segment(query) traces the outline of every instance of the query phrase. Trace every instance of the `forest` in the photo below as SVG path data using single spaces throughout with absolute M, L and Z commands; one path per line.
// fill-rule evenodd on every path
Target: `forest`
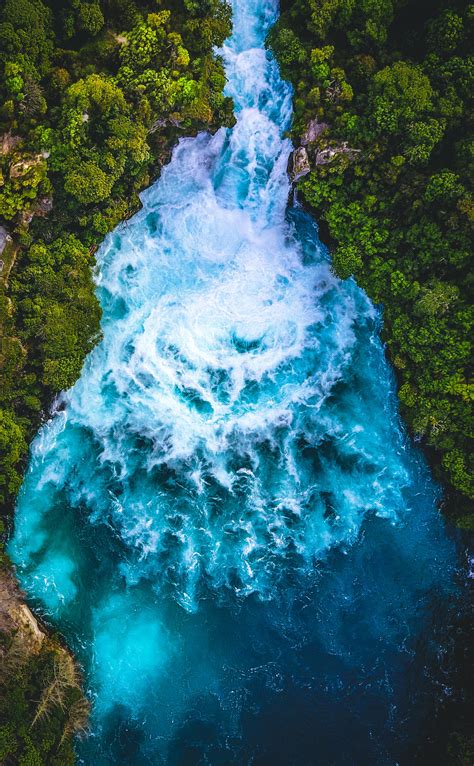
M 472 345 L 473 330 L 472 277 L 474 144 L 472 126 L 474 6 L 468 2 L 395 0 L 283 0 L 281 16 L 268 41 L 277 54 L 284 77 L 293 84 L 295 115 L 291 138 L 304 148 L 303 173 L 297 184 L 300 200 L 312 210 L 331 251 L 335 272 L 343 279 L 353 275 L 375 303 L 383 307 L 383 337 L 398 378 L 401 413 L 416 441 L 422 443 L 446 492 L 444 509 L 461 528 L 472 528 L 474 499 Z
M 218 0 L 176 2 L 171 10 L 153 2 L 153 13 L 126 0 L 102 3 L 71 2 L 47 5 L 38 0 L 5 0 L 0 25 L 1 108 L 0 217 L 3 246 L 0 302 L 2 336 L 1 363 L 0 499 L 8 507 L 18 490 L 29 438 L 55 393 L 72 385 L 79 373 L 85 355 L 96 342 L 100 317 L 92 281 L 93 251 L 104 235 L 139 207 L 138 192 L 151 182 L 178 136 L 227 124 L 232 120 L 231 101 L 222 95 L 225 79 L 221 64 L 212 53 L 213 46 L 221 44 L 230 31 L 230 9 Z
M 383 338 L 398 379 L 401 414 L 415 440 L 423 446 L 445 491 L 445 512 L 461 529 L 473 528 L 472 385 L 472 250 L 474 149 L 472 123 L 474 5 L 453 0 L 281 0 L 282 16 L 268 37 L 284 76 L 293 84 L 295 112 L 291 138 L 304 149 L 303 172 L 297 182 L 299 199 L 313 212 L 331 252 L 335 272 L 343 279 L 353 276 L 383 312 Z M 21 485 L 30 439 L 49 413 L 54 396 L 77 381 L 85 356 L 100 338 L 100 307 L 93 291 L 94 252 L 107 233 L 139 208 L 138 193 L 156 179 L 178 137 L 233 124 L 232 101 L 223 94 L 225 79 L 222 63 L 213 51 L 231 32 L 231 11 L 225 0 L 157 0 L 148 3 L 131 0 L 4 0 L 0 5 L 0 502 L 0 533 L 5 539 L 11 529 L 13 503 Z M 88 704 L 82 695 L 80 675 L 56 635 L 46 639 L 33 651 L 20 647 L 11 626 L 0 625 L 0 762 L 25 766 L 74 764 L 73 735 L 86 727 Z M 1 552 L 1 581 L 10 582 L 8 556 Z
M 0 531 L 4 537 L 10 528 L 12 504 L 19 489 L 31 436 L 48 413 L 55 394 L 76 382 L 85 356 L 99 338 L 100 311 L 93 285 L 94 252 L 104 235 L 139 208 L 138 193 L 156 177 L 178 137 L 232 123 L 232 102 L 222 94 L 225 78 L 222 64 L 212 51 L 230 34 L 230 8 L 219 0 L 136 3 L 131 0 L 44 2 L 40 0 L 5 0 L 0 6 L 0 377 Z M 0 762 L 32 766 L 73 763 L 72 734 L 83 726 L 85 705 L 76 677 L 56 638 L 45 640 L 37 652 L 20 652 L 10 627 L 2 633 L 0 691 Z M 6 554 L 2 554 L 2 592 L 9 567 Z

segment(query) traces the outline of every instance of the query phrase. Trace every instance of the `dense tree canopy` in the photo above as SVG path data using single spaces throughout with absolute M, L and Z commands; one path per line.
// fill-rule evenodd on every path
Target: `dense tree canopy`
M 20 486 L 29 439 L 48 410 L 55 393 L 72 385 L 78 377 L 85 355 L 98 339 L 100 314 L 92 279 L 93 254 L 97 244 L 107 232 L 139 207 L 138 193 L 158 172 L 177 136 L 215 128 L 232 120 L 232 102 L 222 94 L 225 83 L 223 68 L 213 51 L 230 32 L 230 10 L 224 0 L 182 0 L 139 2 L 132 0 L 5 0 L 0 5 L 0 371 L 0 535 L 8 529 L 12 503 Z M 48 719 L 32 726 L 35 707 L 53 671 L 54 653 L 45 652 L 27 662 L 17 674 L 1 677 L 0 761 L 12 764 L 73 764 L 71 741 L 74 717 L 84 701 L 75 687 L 63 706 L 55 707 Z
M 472 129 L 473 58 L 471 46 L 474 22 L 473 6 L 466 2 L 423 2 L 392 0 L 284 0 L 282 18 L 269 36 L 285 75 L 295 87 L 294 137 L 297 141 L 311 124 L 314 132 L 306 142 L 313 171 L 299 182 L 302 196 L 315 212 L 333 249 L 334 268 L 343 279 L 353 275 L 384 310 L 384 337 L 399 378 L 401 410 L 414 435 L 428 447 L 439 475 L 453 493 L 447 508 L 462 526 L 472 525 L 474 495 L 472 445 L 473 428 L 472 345 L 473 318 L 471 253 L 474 212 L 472 193 L 474 143 Z
M 150 181 L 178 135 L 232 121 L 232 102 L 223 95 L 225 80 L 222 64 L 212 52 L 230 32 L 230 8 L 221 0 L 136 3 L 132 0 L 68 0 L 62 4 L 51 0 L 4 0 L 0 13 L 0 225 L 8 235 L 1 275 L 2 379 L 0 405 L 4 414 L 4 432 L 12 435 L 1 439 L 3 473 L 0 477 L 4 502 L 11 500 L 17 489 L 29 431 L 55 392 L 73 383 L 98 331 L 99 314 L 93 293 L 91 251 L 103 235 L 138 206 L 137 192 Z

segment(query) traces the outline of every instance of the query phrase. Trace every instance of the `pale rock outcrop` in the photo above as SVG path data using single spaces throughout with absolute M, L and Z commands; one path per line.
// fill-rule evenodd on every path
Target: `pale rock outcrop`
M 311 168 L 307 151 L 305 147 L 301 146 L 293 151 L 290 156 L 288 170 L 291 182 L 296 183 L 301 178 L 311 172 Z
M 0 226 L 0 255 L 2 254 L 6 247 L 12 240 L 12 238 L 6 228 L 2 226 Z
M 350 160 L 354 159 L 356 155 L 361 151 L 350 147 L 346 141 L 333 146 L 329 146 L 323 149 L 316 151 L 314 159 L 316 165 L 323 165 L 328 164 L 339 156 L 345 155 Z
M 328 124 L 323 122 L 319 122 L 317 118 L 309 121 L 305 130 L 301 137 L 301 145 L 306 146 L 317 141 L 320 136 L 329 126 Z

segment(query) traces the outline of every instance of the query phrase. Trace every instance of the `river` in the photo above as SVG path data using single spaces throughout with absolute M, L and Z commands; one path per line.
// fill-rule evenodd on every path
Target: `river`
M 66 638 L 84 666 L 86 687 L 93 703 L 91 736 L 78 743 L 79 762 L 88 765 L 124 764 L 298 766 L 408 764 L 439 685 L 435 670 L 438 646 L 430 639 L 454 592 L 455 550 L 436 508 L 438 492 L 422 457 L 406 436 L 398 416 L 395 383 L 379 338 L 381 316 L 352 279 L 341 283 L 332 273 L 329 254 L 319 241 L 315 223 L 297 205 L 287 208 L 289 185 L 286 171 L 291 145 L 284 135 L 291 122 L 291 91 L 263 42 L 278 13 L 277 0 L 232 0 L 234 29 L 222 52 L 237 120 L 235 128 L 181 140 L 159 180 L 142 194 L 143 209 L 108 236 L 97 254 L 97 291 L 103 310 L 103 339 L 86 360 L 79 382 L 59 399 L 55 413 L 36 436 L 18 505 L 10 552 L 31 602 Z

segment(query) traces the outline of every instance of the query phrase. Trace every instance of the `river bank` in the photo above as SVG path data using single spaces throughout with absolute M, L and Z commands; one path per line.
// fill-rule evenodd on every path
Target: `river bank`
M 229 119 L 230 105 L 221 95 L 226 80 L 212 50 L 229 32 L 229 14 L 220 2 L 211 3 L 206 11 L 174 2 L 171 9 L 157 12 L 156 4 L 114 3 L 49 3 L 8 0 L 1 10 L 0 67 L 2 74 L 0 90 L 0 256 L 0 364 L 2 379 L 0 394 L 0 489 L 2 546 L 12 531 L 12 511 L 26 465 L 29 443 L 39 426 L 49 418 L 56 395 L 76 382 L 86 355 L 99 340 L 100 311 L 92 276 L 95 249 L 109 230 L 140 208 L 138 193 L 157 175 L 180 137 L 204 129 L 215 130 Z M 83 727 L 88 704 L 79 690 L 80 682 L 72 659 L 54 637 L 38 626 L 13 583 L 9 559 L 2 549 L 0 603 L 2 656 L 0 761 L 10 764 L 29 762 L 65 765 L 73 761 L 72 735 Z M 42 636 L 41 645 L 32 643 L 22 621 L 27 615 L 34 635 Z M 44 714 L 37 716 L 37 704 L 49 699 Z M 13 654 L 21 659 L 13 666 L 10 661 Z
M 423 444 L 435 474 L 446 489 L 445 513 L 463 529 L 473 526 L 472 452 L 472 389 L 469 380 L 472 328 L 472 281 L 470 275 L 472 244 L 472 177 L 467 150 L 472 123 L 472 100 L 464 78 L 469 66 L 469 33 L 471 21 L 466 3 L 406 4 L 401 9 L 388 2 L 384 8 L 358 9 L 345 2 L 330 8 L 316 1 L 309 6 L 297 1 L 283 3 L 283 14 L 268 37 L 285 75 L 294 86 L 295 118 L 290 135 L 305 157 L 305 170 L 297 182 L 300 199 L 312 211 L 331 250 L 336 273 L 344 279 L 353 274 L 360 285 L 384 311 L 383 337 L 398 379 L 401 413 L 415 440 Z
M 378 312 L 353 281 L 336 279 L 313 221 L 300 210 L 287 211 L 289 142 L 283 138 L 291 123 L 291 93 L 263 42 L 277 14 L 276 3 L 234 1 L 234 33 L 222 50 L 236 114 L 235 129 L 182 141 L 158 181 L 142 195 L 144 209 L 109 235 L 97 253 L 97 289 L 102 308 L 102 339 L 89 356 L 80 378 L 35 439 L 9 548 L 25 587 L 64 634 L 84 664 L 87 687 L 94 700 L 93 737 L 78 746 L 83 763 L 181 763 L 202 757 L 214 763 L 314 763 L 315 751 L 323 764 L 337 757 L 339 763 L 422 763 L 427 723 L 440 693 L 439 653 L 452 604 L 458 595 L 456 550 L 435 506 L 439 495 L 421 455 L 406 436 L 399 419 L 393 377 L 384 357 Z
M 469 16 L 464 3 L 407 4 L 401 9 L 390 3 L 383 9 L 351 9 L 350 4 L 323 8 L 323 3 L 283 2 L 282 16 L 268 38 L 285 75 L 293 84 L 296 116 L 291 133 L 296 149 L 289 168 L 300 202 L 319 223 L 319 235 L 332 252 L 335 271 L 344 278 L 352 274 L 373 300 L 382 306 L 384 319 L 382 334 L 388 358 L 395 371 L 402 416 L 416 442 L 421 444 L 443 491 L 438 507 L 451 524 L 458 525 L 457 540 L 464 597 L 453 610 L 443 652 L 449 695 L 437 706 L 425 746 L 425 762 L 470 763 L 474 754 L 470 716 L 473 689 L 469 669 L 472 665 L 472 617 L 471 568 L 473 511 L 471 438 L 473 418 L 469 380 L 469 331 L 472 306 L 472 219 L 472 175 L 465 151 L 472 128 L 472 101 L 460 74 L 469 66 Z M 449 192 L 449 179 L 458 182 L 456 193 Z M 436 194 L 427 190 L 439 182 Z

